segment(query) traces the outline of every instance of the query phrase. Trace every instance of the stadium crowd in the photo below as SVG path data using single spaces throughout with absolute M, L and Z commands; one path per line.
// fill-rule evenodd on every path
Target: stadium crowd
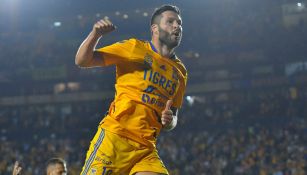
M 195 101 L 192 105 L 186 100 L 177 128 L 172 132 L 162 132 L 157 144 L 162 159 L 172 174 L 264 174 L 302 175 L 306 173 L 307 154 L 306 143 L 307 122 L 305 117 L 307 113 L 306 107 L 306 90 L 298 91 L 298 96 L 293 96 L 285 89 L 263 92 L 236 93 L 240 98 L 228 95 L 229 99 L 219 100 L 219 95 L 214 95 L 202 101 Z M 100 101 L 74 104 L 62 104 L 15 107 L 9 107 L 1 111 L 1 147 L 0 170 L 1 174 L 10 174 L 13 163 L 16 159 L 22 161 L 25 167 L 25 174 L 42 174 L 45 161 L 54 156 L 62 157 L 67 161 L 70 174 L 76 174 L 80 171 L 87 147 L 95 129 L 108 105 L 108 99 L 104 103 Z

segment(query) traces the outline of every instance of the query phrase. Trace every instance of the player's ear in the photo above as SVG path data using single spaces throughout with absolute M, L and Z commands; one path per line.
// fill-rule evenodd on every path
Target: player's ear
M 157 35 L 159 31 L 158 29 L 158 25 L 157 24 L 153 24 L 152 23 L 151 28 L 152 35 Z

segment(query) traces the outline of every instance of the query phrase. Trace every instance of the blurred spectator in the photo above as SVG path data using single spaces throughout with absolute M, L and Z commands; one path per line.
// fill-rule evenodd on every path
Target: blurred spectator
M 60 158 L 52 158 L 48 160 L 45 169 L 45 171 L 47 175 L 66 175 L 67 173 L 67 169 L 65 160 L 64 160 Z M 12 175 L 18 175 L 22 174 L 22 167 L 18 161 L 16 161 L 13 167 Z

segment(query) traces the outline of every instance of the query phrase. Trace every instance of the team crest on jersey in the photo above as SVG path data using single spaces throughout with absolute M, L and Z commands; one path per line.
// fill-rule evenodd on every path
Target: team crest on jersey
M 144 64 L 146 65 L 150 65 L 148 66 L 152 67 L 153 61 L 153 60 L 152 56 L 147 53 L 146 54 L 144 57 Z
M 172 78 L 174 79 L 177 80 L 179 79 L 179 76 L 176 68 L 174 67 L 173 68 Z

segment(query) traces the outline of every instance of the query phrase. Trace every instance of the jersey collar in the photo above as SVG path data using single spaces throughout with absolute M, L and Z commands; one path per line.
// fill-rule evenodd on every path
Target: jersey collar
M 157 49 L 155 48 L 151 41 L 149 42 L 151 47 L 151 48 L 154 52 L 158 53 Z
M 150 44 L 151 48 L 155 53 L 159 54 L 157 50 L 151 41 L 149 42 Z M 170 58 L 172 59 L 176 59 L 176 57 L 175 53 L 173 53 Z

